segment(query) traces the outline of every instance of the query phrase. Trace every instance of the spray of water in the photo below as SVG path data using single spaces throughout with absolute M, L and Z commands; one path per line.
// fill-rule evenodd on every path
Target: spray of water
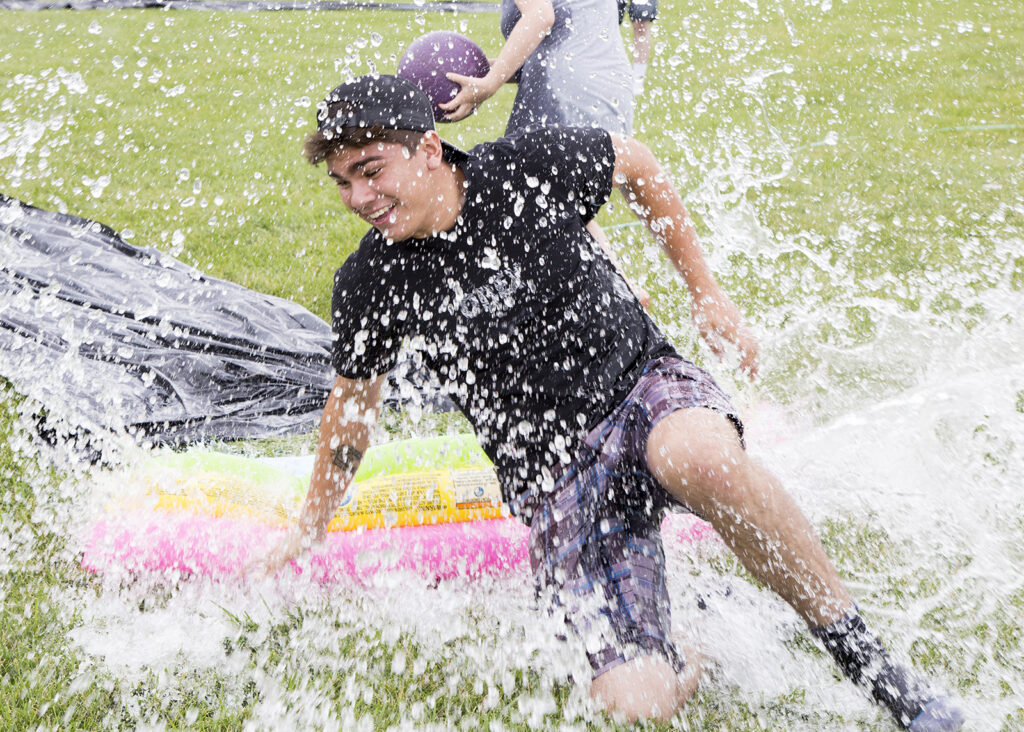
M 632 226 L 610 227 L 633 275 L 655 295 L 654 315 L 683 350 L 712 367 L 747 414 L 750 450 L 780 476 L 813 521 L 869 618 L 899 653 L 963 695 L 974 730 L 1014 729 L 1024 723 L 1024 572 L 1024 327 L 1021 173 L 991 176 L 985 197 L 966 195 L 936 163 L 907 171 L 893 160 L 894 189 L 878 199 L 867 189 L 888 184 L 858 170 L 835 174 L 844 145 L 874 148 L 845 129 L 857 103 L 826 95 L 790 62 L 815 42 L 814 24 L 844 9 L 828 2 L 799 9 L 746 3 L 723 30 L 711 12 L 685 11 L 659 41 L 638 128 L 681 180 L 716 271 L 762 333 L 766 379 L 754 389 L 705 357 L 687 324 L 687 308 L 659 251 Z M 364 584 L 322 586 L 297 576 L 262 582 L 219 582 L 176 575 L 89 576 L 77 566 L 91 520 L 122 487 L 105 467 L 84 465 L 71 440 L 46 448 L 35 438 L 35 405 L 6 388 L 0 477 L 5 495 L 0 521 L 0 595 L 11 638 L 37 640 L 5 657 L 0 687 L 47 699 L 15 725 L 28 727 L 60 705 L 65 725 L 95 727 L 213 726 L 216 719 L 245 728 L 582 728 L 606 725 L 585 698 L 586 664 L 581 649 L 535 607 L 529 577 L 436 583 L 400 573 L 381 574 Z M 719 542 L 667 546 L 676 629 L 702 642 L 713 669 L 681 722 L 693 729 L 884 729 L 887 721 L 858 691 L 840 679 L 790 609 L 750 581 Z M 110 41 L 105 18 L 85 22 L 80 48 L 93 48 L 124 89 L 161 88 L 154 168 L 161 195 L 145 195 L 137 226 L 201 267 L 298 193 L 294 177 L 244 162 L 305 128 L 311 103 L 328 85 L 287 65 L 276 68 L 291 90 L 264 98 L 261 122 L 242 124 L 229 139 L 240 167 L 215 174 L 166 150 L 182 106 L 202 110 L 206 93 L 147 48 L 176 22 L 162 17 L 140 26 L 134 49 Z M 128 207 L 126 191 L 151 188 L 150 180 L 121 181 L 116 166 L 93 163 L 67 172 L 53 162 L 76 143 L 83 107 L 93 115 L 128 104 L 87 73 L 54 63 L 10 77 L 0 115 L 0 161 L 5 188 L 15 193 L 51 182 L 38 204 L 89 215 Z M 905 25 L 877 17 L 874 31 L 890 40 L 870 64 L 847 54 L 851 74 L 868 74 L 849 94 L 892 80 L 883 65 L 928 65 L 928 50 L 966 39 L 996 53 L 1009 32 L 981 17 L 951 21 L 934 34 L 912 17 Z M 332 79 L 394 65 L 397 57 L 386 32 L 342 33 L 332 27 L 337 45 L 328 68 Z M 944 147 L 965 125 L 932 125 L 936 112 L 922 102 L 915 128 L 900 131 L 899 145 Z M 229 20 L 220 35 L 234 43 L 218 61 L 242 66 L 261 52 L 246 22 Z M 124 122 L 118 130 L 89 131 L 90 143 L 121 155 L 139 155 L 143 143 Z M 875 134 L 883 138 L 900 102 L 895 92 L 873 108 Z M 137 449 L 119 442 L 103 448 L 116 467 L 138 458 Z M 723 79 L 701 78 L 695 58 L 712 58 Z M 327 242 L 331 221 L 319 217 L 302 229 Z M 959 193 L 942 211 L 931 205 L 933 187 Z M 757 31 L 766 18 L 782 24 L 781 43 Z M 328 244 L 302 242 L 300 247 L 307 263 L 320 257 Z M 411 38 L 432 16 L 418 11 L 402 31 Z M 238 111 L 242 89 L 227 89 L 220 101 Z M 298 273 L 281 287 L 294 297 L 304 287 Z M 314 15 L 302 28 L 323 35 L 325 19 Z M 213 134 L 197 129 L 197 147 L 213 145 Z M 198 38 L 204 58 L 212 41 Z M 659 104 L 676 116 L 653 114 Z

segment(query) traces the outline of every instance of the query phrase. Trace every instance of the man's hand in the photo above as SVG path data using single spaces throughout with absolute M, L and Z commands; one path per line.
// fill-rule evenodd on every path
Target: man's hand
M 311 545 L 312 541 L 301 532 L 297 526 L 293 526 L 272 549 L 265 554 L 248 562 L 243 570 L 243 575 L 257 579 L 261 579 L 275 576 L 283 567 L 301 556 Z
M 725 355 L 727 342 L 736 347 L 741 359 L 740 367 L 753 380 L 759 371 L 759 344 L 746 325 L 740 312 L 719 286 L 705 259 L 694 228 L 677 189 L 665 174 L 651 151 L 640 142 L 613 134 L 611 139 L 615 149 L 614 185 L 620 186 L 630 207 L 662 247 L 676 269 L 683 278 L 692 298 L 692 318 L 700 333 L 714 353 L 720 357 Z
M 720 291 L 715 294 L 694 297 L 691 313 L 696 327 L 715 355 L 721 358 L 726 354 L 726 343 L 731 343 L 737 350 L 741 358 L 740 367 L 752 381 L 757 377 L 759 369 L 759 343 L 744 321 L 738 309 L 724 293 Z
M 271 576 L 323 538 L 368 445 L 370 428 L 376 418 L 376 410 L 385 376 L 364 380 L 353 380 L 338 376 L 330 392 L 322 415 L 316 455 L 309 488 L 294 525 L 277 545 L 264 556 L 249 563 L 244 570 L 247 575 L 264 577 Z

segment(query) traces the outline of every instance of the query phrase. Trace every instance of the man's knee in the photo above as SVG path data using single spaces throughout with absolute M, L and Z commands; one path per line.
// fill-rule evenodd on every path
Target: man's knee
M 591 697 L 615 718 L 623 717 L 630 722 L 642 719 L 670 720 L 692 693 L 692 688 L 684 687 L 672 665 L 666 659 L 659 656 L 646 656 L 618 665 L 594 679 L 591 688 Z
M 727 416 L 709 409 L 695 408 L 676 411 L 661 420 L 650 433 L 647 446 L 648 465 L 652 473 L 665 489 L 685 503 L 700 502 L 703 496 L 720 503 L 730 504 L 734 502 L 729 493 L 743 489 L 745 481 L 740 476 L 747 469 L 748 458 L 740 441 L 736 427 Z

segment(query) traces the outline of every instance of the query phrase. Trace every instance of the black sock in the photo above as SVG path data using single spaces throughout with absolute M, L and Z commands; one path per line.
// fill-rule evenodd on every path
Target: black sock
M 915 719 L 932 696 L 927 686 L 911 672 L 891 661 L 884 647 L 877 637 L 869 631 L 860 615 L 855 610 L 830 626 L 811 628 L 811 633 L 824 644 L 846 676 L 859 685 L 869 690 L 874 700 L 888 709 L 904 729 Z

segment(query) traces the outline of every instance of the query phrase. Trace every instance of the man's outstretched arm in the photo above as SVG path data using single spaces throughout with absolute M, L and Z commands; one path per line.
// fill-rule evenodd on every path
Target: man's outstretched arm
M 692 299 L 692 317 L 699 331 L 715 354 L 721 356 L 724 352 L 724 342 L 732 343 L 740 353 L 742 369 L 754 378 L 758 370 L 759 345 L 744 321 L 741 313 L 718 284 L 704 258 L 693 224 L 678 192 L 652 153 L 643 143 L 611 134 L 615 152 L 614 182 L 622 191 L 632 210 L 646 225 L 684 279 Z
M 264 572 L 272 574 L 322 539 L 352 479 L 369 444 L 370 431 L 376 420 L 379 397 L 385 377 L 368 380 L 353 380 L 338 376 L 330 394 L 322 416 L 317 450 L 310 485 L 296 522 L 283 539 L 263 560 Z

